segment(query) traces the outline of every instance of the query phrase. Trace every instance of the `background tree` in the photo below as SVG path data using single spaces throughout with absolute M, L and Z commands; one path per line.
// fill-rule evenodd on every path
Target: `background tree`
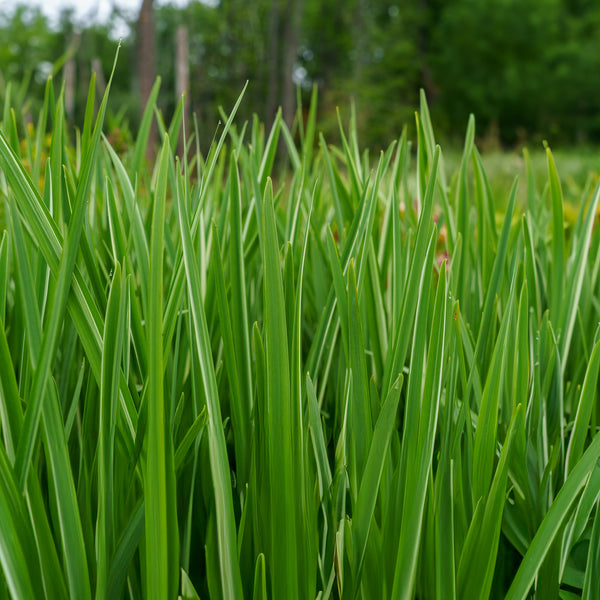
M 369 136 L 373 145 L 386 145 L 392 137 L 399 136 L 404 125 L 412 120 L 412 113 L 418 102 L 419 88 L 423 86 L 423 62 L 427 59 L 421 55 L 419 46 L 423 16 L 420 0 L 406 0 L 402 9 L 387 2 L 371 2 L 370 11 L 365 17 L 369 34 L 364 44 L 364 56 L 356 58 L 361 64 L 354 92 L 358 105 L 358 111 L 362 116 L 362 133 Z
M 4 97 L 10 84 L 13 99 L 18 98 L 24 105 L 24 112 L 36 114 L 40 107 L 46 80 L 53 72 L 53 63 L 64 53 L 64 45 L 59 32 L 50 27 L 48 20 L 39 8 L 20 5 L 15 7 L 14 11 L 4 17 L 0 34 L 2 41 L 0 45 L 0 92 Z
M 281 102 L 283 111 L 283 116 L 287 124 L 291 127 L 296 107 L 296 98 L 294 80 L 294 76 L 298 55 L 298 48 L 302 15 L 304 4 L 304 0 L 287 0 L 285 15 L 283 65 L 281 77 L 283 90 Z
M 280 105 L 289 123 L 295 112 L 295 84 L 299 83 L 306 103 L 314 82 L 319 86 L 320 128 L 330 140 L 337 136 L 336 108 L 355 102 L 362 143 L 379 148 L 398 135 L 404 123 L 411 124 L 419 88 L 425 88 L 439 135 L 461 139 L 469 112 L 477 115 L 479 132 L 494 132 L 498 143 L 509 146 L 546 137 L 552 142 L 600 141 L 600 52 L 596 51 L 600 32 L 600 5 L 592 0 L 408 0 L 346 0 L 341 10 L 338 0 L 223 0 L 213 5 L 194 0 L 182 8 L 145 1 L 139 15 L 127 17 L 115 10 L 107 23 L 77 23 L 72 13 L 65 12 L 57 25 L 51 25 L 39 10 L 18 6 L 0 17 L 0 96 L 4 95 L 10 80 L 14 94 L 25 89 L 32 108 L 39 105 L 46 77 L 54 71 L 61 79 L 67 40 L 80 39 L 68 69 L 76 78 L 72 119 L 81 122 L 92 62 L 98 58 L 103 74 L 109 71 L 117 44 L 114 31 L 128 19 L 131 35 L 124 40 L 112 92 L 109 124 L 124 131 L 138 126 L 142 106 L 158 74 L 163 78 L 158 104 L 168 120 L 177 102 L 175 75 L 177 27 L 188 27 L 191 113 L 196 116 L 203 146 L 211 142 L 220 117 L 218 106 L 231 107 L 247 80 L 249 84 L 238 118 L 250 119 L 255 112 L 262 121 L 269 123 Z M 161 51 L 153 58 L 152 34 Z
M 138 66 L 140 93 L 140 99 L 142 108 L 146 105 L 155 81 L 155 38 L 153 8 L 153 0 L 143 0 L 140 10 L 138 21 Z M 153 122 L 150 132 L 149 142 L 147 148 L 147 155 L 153 156 L 155 149 L 157 136 L 156 127 L 153 120 Z

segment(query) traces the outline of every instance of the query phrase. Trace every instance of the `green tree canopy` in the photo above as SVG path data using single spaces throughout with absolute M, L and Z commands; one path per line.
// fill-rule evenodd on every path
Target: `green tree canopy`
M 155 6 L 157 57 L 156 72 L 163 80 L 158 104 L 168 119 L 175 107 L 175 32 L 180 25 L 188 27 L 191 109 L 197 116 L 203 142 L 210 143 L 219 119 L 218 106 L 230 107 L 247 80 L 249 85 L 240 114 L 243 119 L 255 114 L 270 123 L 275 105 L 286 102 L 285 88 L 292 80 L 301 86 L 306 103 L 313 83 L 320 87 L 320 123 L 326 134 L 336 130 L 336 107 L 347 107 L 351 98 L 355 101 L 359 130 L 366 145 L 381 147 L 399 134 L 404 123 L 411 122 L 420 87 L 425 89 L 439 130 L 448 137 L 462 136 L 469 113 L 477 114 L 479 132 L 494 132 L 504 145 L 547 136 L 553 142 L 600 141 L 600 6 L 594 0 L 404 0 L 349 0 L 341 7 L 338 0 L 303 0 L 297 5 L 291 0 L 222 0 L 214 4 L 194 0 L 182 8 L 167 4 Z M 114 11 L 107 23 L 76 23 L 72 13 L 65 12 L 57 24 L 51 24 L 42 12 L 22 5 L 0 16 L 0 94 L 6 93 L 8 82 L 12 82 L 13 96 L 26 89 L 32 106 L 40 101 L 46 76 L 55 71 L 59 79 L 69 48 L 76 63 L 76 97 L 73 118 L 81 121 L 92 65 L 107 74 L 116 48 L 115 31 L 128 22 L 131 34 L 124 39 L 111 97 L 112 125 L 136 130 L 141 113 L 135 55 L 137 48 L 135 17 Z M 293 16 L 297 29 L 289 28 Z

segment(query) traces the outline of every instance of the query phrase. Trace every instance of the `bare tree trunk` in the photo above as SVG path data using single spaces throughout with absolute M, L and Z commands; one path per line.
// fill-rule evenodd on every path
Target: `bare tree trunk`
M 65 111 L 68 118 L 73 120 L 75 105 L 75 86 L 76 68 L 74 56 L 70 56 L 65 63 L 64 69 L 65 91 Z
M 294 120 L 295 109 L 295 85 L 293 79 L 293 74 L 294 66 L 297 56 L 301 22 L 304 0 L 287 0 L 286 7 L 286 17 L 284 35 L 283 95 L 283 118 L 290 128 Z
M 143 110 L 146 105 L 155 81 L 155 41 L 153 11 L 153 0 L 143 0 L 138 21 L 138 34 L 139 38 L 138 53 L 138 67 L 141 105 Z M 147 158 L 152 159 L 155 155 L 155 149 L 157 138 L 157 132 L 155 124 L 153 120 L 150 132 L 149 142 L 146 151 Z
M 69 44 L 67 50 L 67 59 L 64 66 L 65 98 L 65 111 L 68 118 L 73 119 L 75 115 L 76 78 L 76 67 L 75 54 L 80 43 L 81 33 L 75 33 L 70 36 Z
M 189 54 L 188 31 L 186 26 L 178 26 L 176 34 L 176 90 L 177 102 L 182 96 L 184 97 L 183 116 L 183 124 L 185 135 L 185 140 L 183 134 L 179 140 L 179 154 L 183 157 L 185 150 L 185 145 L 190 127 L 189 66 Z

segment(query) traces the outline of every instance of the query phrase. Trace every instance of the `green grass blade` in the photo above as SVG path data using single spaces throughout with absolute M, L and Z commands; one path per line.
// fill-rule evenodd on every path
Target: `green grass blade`
M 138 505 L 133 511 L 129 520 L 124 527 L 120 538 L 117 544 L 111 563 L 107 580 L 107 598 L 117 598 L 121 596 L 122 590 L 129 570 L 131 565 L 131 561 L 141 541 L 144 531 L 144 504 L 141 500 Z
M 587 266 L 590 247 L 590 240 L 600 201 L 600 181 L 594 190 L 589 207 L 581 206 L 581 215 L 587 207 L 585 219 L 581 221 L 582 226 L 578 228 L 575 233 L 576 243 L 573 244 L 570 261 L 573 266 L 573 272 L 569 274 L 568 280 L 561 289 L 561 293 L 568 299 L 562 306 L 562 310 L 557 326 L 560 332 L 560 342 L 561 356 L 567 356 L 570 349 L 577 313 L 576 309 L 579 305 Z M 567 364 L 565 360 L 562 365 L 564 370 Z
M 271 503 L 271 556 L 266 555 L 272 571 L 272 593 L 274 597 L 296 598 L 298 594 L 297 539 L 295 514 L 298 498 L 292 478 L 298 444 L 297 432 L 293 430 L 292 419 L 291 390 L 287 328 L 279 246 L 276 227 L 271 184 L 270 179 L 266 186 L 263 209 L 264 313 L 267 423 Z
M 358 293 L 354 268 L 354 263 L 351 259 L 348 270 L 348 313 L 349 367 L 352 380 L 353 396 L 351 406 L 350 436 L 351 454 L 355 459 L 354 476 L 357 482 L 361 481 L 373 435 L 370 395 L 360 312 L 358 304 Z M 356 495 L 358 490 L 355 486 L 353 491 Z M 351 482 L 353 477 L 351 472 Z
M 509 201 L 505 215 L 504 222 L 499 241 L 493 268 L 488 287 L 486 293 L 474 353 L 474 359 L 475 365 L 477 365 L 484 350 L 484 346 L 488 341 L 488 337 L 493 318 L 493 312 L 496 299 L 505 267 L 509 239 L 517 189 L 517 180 L 515 180 L 510 195 Z M 469 388 L 471 387 L 473 378 L 478 369 L 473 368 L 469 377 Z
M 189 451 L 192 446 L 201 435 L 205 427 L 207 418 L 206 409 L 203 408 L 191 425 L 178 445 L 175 455 L 175 468 L 178 473 L 183 466 Z
M 435 300 L 423 383 L 417 381 L 423 377 L 421 367 L 425 348 L 423 332 L 429 310 L 430 276 L 423 275 L 413 344 L 415 354 L 412 361 L 406 405 L 403 444 L 407 449 L 402 451 L 407 460 L 400 465 L 404 470 L 402 475 L 406 477 L 399 544 L 392 590 L 392 596 L 396 598 L 409 598 L 414 594 L 419 548 L 421 541 L 429 477 L 431 476 L 433 454 L 442 389 L 443 365 L 446 342 L 447 298 L 445 267 L 443 262 Z
M 170 428 L 170 415 L 165 402 L 164 390 L 163 339 L 163 269 L 164 233 L 168 164 L 170 149 L 167 136 L 161 151 L 155 192 L 150 249 L 150 287 L 148 336 L 149 356 L 147 450 L 144 494 L 145 498 L 146 572 L 148 598 L 172 598 L 176 593 L 179 578 L 178 555 L 178 537 L 175 495 L 174 451 Z
M 306 387 L 309 406 L 309 418 L 311 438 L 317 469 L 319 488 L 319 495 L 321 502 L 330 489 L 332 484 L 332 476 L 327 454 L 327 449 L 315 389 L 309 374 L 306 375 Z
M 475 542 L 472 548 L 472 552 L 463 551 L 457 577 L 458 598 L 478 598 L 483 600 L 489 597 L 493 578 L 500 535 L 504 505 L 506 500 L 506 489 L 509 460 L 520 421 L 523 417 L 522 405 L 519 405 L 513 415 L 506 440 L 503 446 L 497 468 L 487 498 L 481 500 L 485 503 L 480 526 L 473 530 Z
M 214 488 L 219 558 L 218 562 L 221 573 L 221 582 L 223 597 L 227 600 L 235 600 L 242 597 L 242 586 L 237 553 L 236 530 L 228 460 L 220 410 L 218 390 L 201 290 L 199 263 L 192 244 L 192 236 L 187 213 L 181 198 L 178 195 L 178 216 L 182 242 L 189 301 L 191 311 L 195 345 L 200 364 L 204 389 L 207 403 L 208 421 L 208 438 L 212 481 Z
M 408 347 L 418 296 L 415 292 L 418 288 L 422 270 L 431 266 L 425 264 L 430 237 L 438 163 L 440 155 L 440 149 L 436 146 L 430 177 L 427 185 L 411 260 L 410 270 L 403 293 L 402 307 L 400 311 L 402 315 L 401 324 L 395 338 L 392 349 L 386 362 L 383 381 L 382 391 L 389 389 L 390 382 L 402 371 Z
M 43 423 L 44 445 L 53 483 L 51 487 L 54 491 L 63 550 L 63 558 L 67 574 L 70 596 L 84 600 L 91 598 L 90 580 L 82 524 L 73 475 L 58 396 L 55 385 L 51 384 L 43 411 Z
M 265 557 L 262 553 L 257 556 L 254 578 L 253 600 L 267 600 L 268 597 L 267 592 L 267 584 L 265 564 Z
M 518 569 L 506 596 L 506 600 L 526 599 L 538 571 L 553 541 L 560 531 L 569 514 L 573 505 L 600 457 L 600 435 L 597 434 L 580 459 L 573 468 L 549 509 L 535 535 Z
M 565 469 L 565 477 L 567 477 L 575 464 L 579 461 L 583 452 L 590 425 L 590 419 L 594 406 L 599 368 L 600 370 L 600 339 L 595 345 L 588 365 L 578 403 L 572 431 L 567 449 Z
M 13 471 L 3 447 L 0 447 L 0 517 L 2 524 L 0 531 L 0 561 L 6 583 L 11 594 L 15 598 L 32 598 L 43 597 L 42 583 L 34 549 L 34 540 L 29 521 L 25 504 L 13 477 Z
M 15 462 L 16 473 L 22 489 L 24 488 L 36 438 L 46 384 L 56 347 L 58 331 L 66 307 L 85 217 L 88 198 L 92 180 L 110 86 L 112 73 L 96 121 L 95 128 L 82 165 L 76 194 L 74 211 L 71 217 L 68 230 L 59 265 L 56 287 L 49 303 L 47 326 L 45 328 L 40 351 L 41 360 L 36 366 L 36 372 L 29 405 L 25 415 L 25 419 Z M 62 102 L 59 102 L 57 112 L 57 121 L 62 120 Z M 29 185 L 22 181 L 22 170 L 21 175 L 15 174 L 21 180 L 20 185 Z
M 201 600 L 193 585 L 187 573 L 182 568 L 181 573 L 181 595 L 178 597 L 182 600 Z
M 515 284 L 513 283 L 511 294 L 497 339 L 495 346 L 482 396 L 475 434 L 473 465 L 473 502 L 477 503 L 480 498 L 487 496 L 492 478 L 493 464 L 496 452 L 495 443 L 497 435 L 498 417 L 505 379 L 504 375 L 508 358 L 506 348 L 510 328 L 513 322 L 515 309 Z
M 549 299 L 550 305 L 550 318 L 553 323 L 558 323 L 563 302 L 565 279 L 565 246 L 564 231 L 563 198 L 561 187 L 553 156 L 549 148 L 546 148 L 547 161 L 552 209 L 552 258 L 551 283 Z
M 238 375 L 237 363 L 233 333 L 233 325 L 230 315 L 228 304 L 222 255 L 216 225 L 213 224 L 213 237 L 215 246 L 214 253 L 214 268 L 217 303 L 224 349 L 225 367 L 227 372 L 230 388 L 230 403 L 232 415 L 232 424 L 234 436 L 236 463 L 236 473 L 242 487 L 247 483 L 249 475 L 251 451 L 250 438 L 250 416 L 246 402 L 241 393 Z
M 8 235 L 5 230 L 2 234 L 2 238 L 0 241 L 0 322 L 5 323 L 6 305 L 7 291 L 9 283 L 8 277 L 9 261 L 8 247 L 9 241 Z
M 385 462 L 388 451 L 393 430 L 396 424 L 396 417 L 403 380 L 402 376 L 397 380 L 382 405 L 379 417 L 376 423 L 363 474 L 361 480 L 357 498 L 353 513 L 352 531 L 353 535 L 353 549 L 357 557 L 355 579 L 355 598 L 360 588 L 360 580 L 368 539 Z
M 0 403 L 0 414 L 2 422 L 2 427 L 3 445 L 10 461 L 14 461 L 18 440 L 21 430 L 23 420 L 18 385 L 7 339 L 4 324 L 0 325 L 0 396 L 2 401 Z
M 110 561 L 116 541 L 116 516 L 114 480 L 115 440 L 118 403 L 120 366 L 124 337 L 125 313 L 125 292 L 123 288 L 120 264 L 117 263 L 109 294 L 104 333 L 104 351 L 102 363 L 102 378 L 100 390 L 100 413 L 98 437 L 98 509 L 96 531 L 97 572 L 96 579 L 96 598 L 106 598 L 107 582 Z
M 462 233 L 463 245 L 462 251 L 460 257 L 460 263 L 453 268 L 457 268 L 455 293 L 465 302 L 469 299 L 468 288 L 471 282 L 467 279 L 472 272 L 470 244 L 471 244 L 470 225 L 469 221 L 471 209 L 468 202 L 468 196 L 467 173 L 469 162 L 473 147 L 475 131 L 475 122 L 472 114 L 469 119 L 465 139 L 465 143 L 459 171 L 458 181 L 456 185 L 456 196 L 457 216 L 456 223 L 458 232 Z M 485 234 L 480 229 L 479 233 L 482 238 Z M 479 211 L 481 214 L 481 206 L 479 206 Z
M 246 411 L 250 414 L 253 406 L 253 399 L 252 392 L 253 388 L 251 375 L 252 369 L 252 360 L 250 350 L 249 321 L 246 288 L 246 280 L 244 258 L 242 208 L 242 201 L 238 168 L 236 156 L 232 153 L 230 161 L 229 187 L 230 197 L 230 245 L 229 260 L 231 291 L 231 302 L 232 318 L 236 326 L 233 331 L 241 392 Z
M 582 600 L 592 600 L 597 592 L 596 581 L 597 574 L 600 570 L 600 512 L 598 509 L 598 503 L 596 503 L 596 512 L 593 522 L 585 574 L 584 584 L 581 596 Z
M 325 162 L 326 168 L 331 190 L 333 205 L 335 210 L 338 230 L 339 231 L 343 230 L 345 222 L 344 214 L 336 183 L 336 179 L 334 173 L 334 168 L 332 160 L 324 138 L 321 133 L 319 137 L 322 155 Z
M 148 296 L 149 266 L 149 255 L 148 242 L 145 231 L 139 204 L 136 200 L 135 192 L 129 175 L 119 157 L 110 144 L 106 143 L 105 147 L 110 157 L 119 182 L 123 201 L 127 204 L 125 208 L 128 216 L 130 231 L 136 256 L 136 274 L 140 281 L 140 292 L 142 301 L 144 304 L 144 314 L 147 314 L 147 307 L 145 303 Z
M 34 280 L 28 252 L 26 248 L 26 241 L 20 219 L 17 214 L 15 206 L 11 204 L 9 211 L 9 221 L 11 225 L 14 250 L 14 259 L 17 270 L 17 279 L 21 293 L 23 303 L 24 317 L 26 326 L 25 331 L 31 354 L 36 354 L 42 342 L 42 328 L 37 303 L 26 300 L 36 298 Z
M 140 173 L 144 162 L 151 128 L 157 99 L 162 79 L 158 78 L 153 86 L 144 109 L 133 153 L 132 164 L 132 172 L 134 175 Z
M 281 108 L 279 109 L 276 116 L 267 140 L 265 146 L 262 159 L 258 173 L 258 179 L 262 190 L 264 191 L 268 177 L 270 176 L 274 161 L 278 145 L 279 134 L 281 126 L 282 118 Z

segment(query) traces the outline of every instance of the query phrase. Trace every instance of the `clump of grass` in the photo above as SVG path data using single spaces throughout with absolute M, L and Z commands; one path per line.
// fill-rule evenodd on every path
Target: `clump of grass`
M 530 174 L 501 199 L 491 190 L 474 139 L 474 118 L 468 124 L 463 155 L 455 173 L 447 173 L 423 97 L 417 121 L 416 159 L 406 134 L 377 157 L 361 152 L 353 121 L 347 131 L 340 123 L 341 147 L 330 147 L 316 131 L 316 92 L 305 123 L 298 113 L 296 139 L 278 114 L 268 134 L 259 123 L 235 125 L 236 104 L 208 156 L 195 149 L 194 138 L 184 140 L 188 153 L 177 159 L 182 104 L 168 127 L 155 112 L 156 87 L 134 146 L 120 156 L 101 134 L 110 86 L 96 115 L 92 82 L 85 122 L 72 145 L 65 124 L 63 102 L 50 81 L 36 128 L 27 128 L 7 100 L 0 135 L 0 195 L 6 222 L 0 242 L 0 553 L 2 598 L 363 598 L 456 598 L 595 597 L 600 552 L 598 399 L 600 230 L 596 225 L 600 188 L 587 191 L 567 236 L 561 183 L 549 149 L 545 187 Z M 149 129 L 156 117 L 163 144 L 154 165 L 144 163 Z M 271 177 L 277 152 L 286 154 L 290 172 L 282 179 Z M 515 201 L 519 189 L 525 189 L 526 209 L 521 215 Z M 52 132 L 49 151 L 43 144 L 47 129 Z M 497 224 L 497 206 L 506 207 Z

